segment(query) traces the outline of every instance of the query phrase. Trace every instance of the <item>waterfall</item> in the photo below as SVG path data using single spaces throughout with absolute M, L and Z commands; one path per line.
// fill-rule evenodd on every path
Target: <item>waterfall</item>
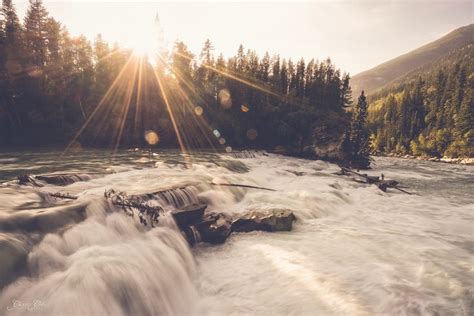
M 187 187 L 182 187 L 164 190 L 142 195 L 138 195 L 139 198 L 146 200 L 156 200 L 160 205 L 165 206 L 170 206 L 174 208 L 179 208 L 189 204 L 199 203 L 197 195 L 199 190 L 194 186 L 185 186 Z

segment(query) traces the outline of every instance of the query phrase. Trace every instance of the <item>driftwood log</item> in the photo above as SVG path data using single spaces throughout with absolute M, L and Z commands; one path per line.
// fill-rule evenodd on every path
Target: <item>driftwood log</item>
M 41 192 L 55 198 L 68 199 L 73 200 L 75 200 L 79 197 L 73 196 L 72 196 L 66 193 L 66 194 L 58 192 L 57 193 Z
M 340 171 L 335 174 L 340 175 L 355 175 L 364 179 L 365 179 L 365 183 L 377 185 L 378 188 L 386 193 L 388 188 L 396 189 L 397 190 L 410 195 L 414 194 L 403 189 L 399 187 L 399 182 L 395 180 L 385 180 L 383 173 L 380 177 L 378 176 L 370 176 L 366 174 L 362 174 L 345 167 L 341 167 Z M 360 181 L 354 180 L 357 182 L 362 182 Z
M 277 190 L 269 188 L 254 186 L 250 185 L 238 184 L 220 183 L 218 183 L 210 182 L 211 185 L 222 186 L 240 187 L 245 188 L 257 189 L 271 191 L 275 191 Z

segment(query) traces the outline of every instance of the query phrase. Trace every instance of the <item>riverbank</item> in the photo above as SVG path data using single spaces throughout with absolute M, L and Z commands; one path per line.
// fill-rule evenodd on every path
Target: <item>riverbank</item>
M 466 158 L 468 157 L 458 158 L 443 157 L 439 158 L 438 157 L 416 156 L 405 154 L 407 155 L 405 155 L 390 153 L 388 154 L 375 154 L 371 156 L 382 157 L 398 158 L 407 159 L 412 159 L 426 161 L 438 162 L 455 164 L 470 165 L 474 165 L 474 158 Z

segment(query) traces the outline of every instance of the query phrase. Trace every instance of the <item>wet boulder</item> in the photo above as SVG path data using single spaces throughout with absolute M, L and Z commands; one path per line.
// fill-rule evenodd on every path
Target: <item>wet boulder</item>
M 292 224 L 295 219 L 293 212 L 289 210 L 279 209 L 273 210 L 265 210 L 251 211 L 244 214 L 232 222 L 231 230 L 235 232 L 266 231 L 270 232 L 279 231 L 290 231 L 292 228 Z
M 231 232 L 231 223 L 232 219 L 227 215 L 223 213 L 210 213 L 205 215 L 203 221 L 195 225 L 195 227 L 200 236 L 200 241 L 213 244 L 221 244 L 225 242 Z
M 190 226 L 183 228 L 182 233 L 185 238 L 192 247 L 195 243 L 204 242 L 212 244 L 220 244 L 224 243 L 231 233 L 231 224 L 232 220 L 231 217 L 223 213 L 213 213 L 206 213 L 200 222 Z
M 195 204 L 190 204 L 183 207 L 179 209 L 172 211 L 171 213 L 178 227 L 183 230 L 192 225 L 202 221 L 205 209 L 207 208 L 207 205 L 202 203 L 193 203 Z
M 186 240 L 191 247 L 193 247 L 195 244 L 200 242 L 201 240 L 200 234 L 199 233 L 194 226 L 190 226 L 182 229 L 181 232 L 182 235 Z

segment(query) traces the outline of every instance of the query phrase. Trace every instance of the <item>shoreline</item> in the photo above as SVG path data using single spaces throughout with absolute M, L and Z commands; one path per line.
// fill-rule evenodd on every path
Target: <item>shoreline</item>
M 468 157 L 460 158 L 440 157 L 442 158 L 433 157 L 419 156 L 406 155 L 394 154 L 372 154 L 372 156 L 377 157 L 386 157 L 393 158 L 408 159 L 417 160 L 428 161 L 444 163 L 454 164 L 467 165 L 474 165 L 474 159 L 473 157 L 469 158 Z

